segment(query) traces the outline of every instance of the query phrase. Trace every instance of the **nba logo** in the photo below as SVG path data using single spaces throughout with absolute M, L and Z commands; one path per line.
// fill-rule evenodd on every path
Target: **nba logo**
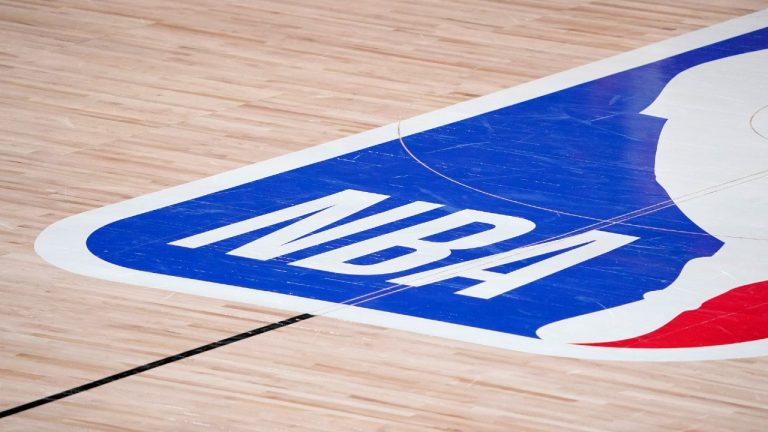
M 294 310 L 528 352 L 582 358 L 622 360 L 696 360 L 768 355 L 768 266 L 768 82 L 768 32 L 757 15 L 739 25 L 726 24 L 353 137 L 79 215 L 54 224 L 41 234 L 35 246 L 39 254 L 55 265 L 95 277 Z

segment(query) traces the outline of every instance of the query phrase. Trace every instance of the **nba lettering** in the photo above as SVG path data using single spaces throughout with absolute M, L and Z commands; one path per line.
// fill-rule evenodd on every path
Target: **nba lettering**
M 534 224 L 524 219 L 479 211 L 463 210 L 446 216 L 297 261 L 289 264 L 329 272 L 358 275 L 378 275 L 396 273 L 439 261 L 450 256 L 452 250 L 485 247 L 533 230 Z M 316 212 L 303 220 L 232 250 L 228 254 L 260 260 L 271 259 L 394 221 L 393 214 L 402 218 L 439 207 L 437 204 L 419 202 L 397 208 L 306 237 L 311 231 L 347 216 L 363 207 L 381 200 L 381 195 L 349 190 L 337 194 L 172 242 L 172 245 L 195 248 L 240 235 L 253 230 Z M 420 286 L 455 277 L 463 277 L 484 281 L 478 285 L 458 291 L 457 294 L 487 299 L 503 293 L 631 242 L 638 238 L 608 232 L 593 231 L 571 236 L 564 239 L 527 247 L 423 273 L 401 277 L 390 281 L 411 286 Z M 576 247 L 546 260 L 508 274 L 485 271 L 481 262 L 487 262 L 486 266 L 496 266 Z M 493 228 L 447 242 L 424 241 L 427 237 L 446 232 L 471 223 L 489 223 Z M 395 247 L 409 248 L 408 253 L 373 264 L 353 264 L 349 262 Z M 453 272 L 449 267 L 457 267 Z
M 764 263 L 768 253 L 768 143 L 759 131 L 766 130 L 768 93 L 763 71 L 768 70 L 768 29 L 756 23 L 750 31 L 700 32 L 700 37 L 670 42 L 671 52 L 649 48 L 402 123 L 64 220 L 42 233 L 35 247 L 44 258 L 67 269 L 100 277 L 329 316 L 534 353 L 613 360 L 693 360 L 768 355 L 768 327 L 753 306 L 768 302 L 768 272 Z M 682 338 L 695 328 L 701 338 Z M 727 332 L 717 334 L 708 320 Z

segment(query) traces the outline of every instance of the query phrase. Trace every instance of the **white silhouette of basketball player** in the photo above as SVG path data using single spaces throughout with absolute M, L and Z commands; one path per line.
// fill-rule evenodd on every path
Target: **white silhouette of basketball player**
M 645 110 L 644 114 L 668 119 L 660 135 L 656 158 L 655 174 L 657 179 L 684 214 L 692 221 L 725 244 L 713 256 L 694 259 L 687 263 L 678 277 L 667 288 L 647 293 L 642 300 L 553 323 L 541 328 L 537 333 L 542 339 L 571 343 L 606 342 L 626 339 L 646 334 L 664 325 L 682 312 L 697 309 L 703 302 L 742 285 L 768 280 L 768 138 L 768 49 L 708 62 L 684 71 L 671 80 L 653 104 Z

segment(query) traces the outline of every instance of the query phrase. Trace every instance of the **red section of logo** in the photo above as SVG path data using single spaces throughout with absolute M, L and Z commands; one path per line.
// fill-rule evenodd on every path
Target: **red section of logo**
M 624 348 L 683 348 L 721 345 L 758 340 L 768 338 L 768 280 L 739 287 L 705 302 L 699 309 L 682 313 L 668 323 L 656 330 L 644 335 L 624 340 L 583 345 Z

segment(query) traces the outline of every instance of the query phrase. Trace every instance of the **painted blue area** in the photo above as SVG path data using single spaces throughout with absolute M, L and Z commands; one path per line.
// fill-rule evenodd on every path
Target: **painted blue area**
M 484 248 L 454 252 L 448 259 L 417 269 L 424 270 L 489 255 L 558 236 L 593 225 L 596 221 L 523 206 L 468 189 L 437 176 L 412 159 L 396 140 L 110 224 L 94 232 L 87 241 L 90 251 L 106 261 L 133 269 L 335 302 L 340 302 L 393 285 L 386 281 L 407 273 L 364 277 L 322 272 L 286 264 L 299 259 L 461 210 L 474 209 L 516 216 L 533 221 L 537 227 L 528 234 Z M 693 66 L 733 55 L 768 48 L 768 29 L 764 29 L 498 110 L 407 137 L 407 145 L 419 159 L 444 175 L 483 191 L 513 200 L 597 219 L 609 219 L 671 199 L 654 178 L 655 145 L 665 120 L 640 114 L 675 75 Z M 667 287 L 690 259 L 712 255 L 722 244 L 699 228 L 673 206 L 629 221 L 638 226 L 613 225 L 599 229 L 639 237 L 631 244 L 487 301 L 454 294 L 477 282 L 460 278 L 400 292 L 366 303 L 362 307 L 534 337 L 536 329 L 554 321 L 638 300 L 647 292 Z M 405 220 L 264 262 L 224 254 L 235 248 L 291 223 L 287 222 L 196 249 L 171 246 L 169 242 L 283 208 L 351 189 L 393 196 L 341 223 L 419 200 L 446 206 Z M 435 236 L 434 241 L 443 241 L 487 228 L 478 223 Z M 404 248 L 393 248 L 375 256 L 359 258 L 356 264 L 369 264 L 409 252 Z M 546 256 L 497 268 L 504 273 L 545 258 Z

